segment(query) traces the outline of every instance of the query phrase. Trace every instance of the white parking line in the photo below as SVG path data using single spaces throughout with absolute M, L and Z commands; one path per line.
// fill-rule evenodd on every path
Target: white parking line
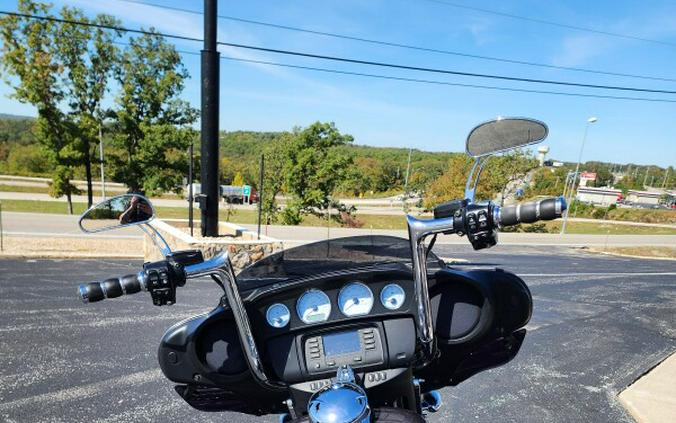
M 95 396 L 101 392 L 108 392 L 113 388 L 117 390 L 127 387 L 144 384 L 161 379 L 161 373 L 159 369 L 153 369 L 145 371 L 133 373 L 115 378 L 109 379 L 86 385 L 74 387 L 32 396 L 2 403 L 0 406 L 0 410 L 10 410 L 33 405 L 37 405 L 42 406 L 52 404 L 78 400 L 78 401 Z

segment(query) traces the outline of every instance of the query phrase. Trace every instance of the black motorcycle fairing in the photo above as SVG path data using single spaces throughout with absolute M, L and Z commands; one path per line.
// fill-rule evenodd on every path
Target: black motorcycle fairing
M 289 395 L 282 390 L 276 391 L 262 388 L 253 378 L 243 356 L 241 345 L 235 329 L 232 313 L 229 309 L 220 306 L 210 312 L 195 316 L 173 325 L 162 338 L 158 352 L 158 361 L 165 376 L 172 381 L 180 384 L 175 390 L 193 407 L 203 411 L 235 411 L 258 415 L 282 412 L 281 403 Z
M 417 372 L 416 376 L 425 380 L 425 390 L 437 389 L 441 387 L 456 385 L 477 373 L 506 363 L 516 356 L 526 334 L 524 327 L 530 319 L 532 311 L 532 296 L 527 286 L 518 276 L 500 269 L 488 270 L 461 271 L 452 269 L 444 269 L 435 274 L 434 283 L 430 290 L 432 303 L 437 305 L 435 311 L 435 327 L 438 348 L 440 353 L 436 360 Z

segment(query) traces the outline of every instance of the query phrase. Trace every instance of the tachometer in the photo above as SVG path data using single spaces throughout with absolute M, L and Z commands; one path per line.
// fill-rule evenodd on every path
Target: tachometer
M 331 302 L 327 295 L 321 291 L 313 289 L 305 292 L 297 301 L 297 313 L 299 317 L 303 322 L 308 324 L 326 321 L 330 315 L 331 309 Z
M 271 326 L 275 328 L 283 328 L 289 323 L 290 319 L 290 311 L 285 305 L 280 303 L 277 303 L 272 305 L 267 309 L 266 316 L 267 323 Z
M 366 315 L 371 311 L 374 301 L 373 293 L 366 285 L 360 282 L 351 282 L 342 288 L 338 297 L 338 303 L 340 311 L 346 316 L 350 317 L 353 316 Z
M 382 305 L 386 308 L 390 310 L 396 310 L 400 308 L 403 304 L 406 297 L 404 289 L 400 285 L 392 283 L 385 286 L 382 290 L 380 294 L 380 298 Z

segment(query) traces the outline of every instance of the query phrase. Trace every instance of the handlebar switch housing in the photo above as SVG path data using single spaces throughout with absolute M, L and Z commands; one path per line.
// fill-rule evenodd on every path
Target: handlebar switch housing
M 497 228 L 493 219 L 493 205 L 490 201 L 486 203 L 473 203 L 466 206 L 464 216 L 464 222 L 465 232 L 472 245 L 475 250 L 489 248 L 497 244 L 497 239 L 498 233 Z
M 144 263 L 143 270 L 144 289 L 148 291 L 151 295 L 154 305 L 158 306 L 169 305 L 173 305 L 176 301 L 176 288 L 185 285 L 186 280 L 186 276 L 184 268 L 182 264 L 170 259 L 153 262 Z

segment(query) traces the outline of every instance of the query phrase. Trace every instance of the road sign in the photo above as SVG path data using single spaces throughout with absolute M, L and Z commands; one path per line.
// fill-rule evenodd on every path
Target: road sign
M 242 190 L 243 195 L 248 197 L 251 193 L 251 186 L 247 185 L 243 185 Z

